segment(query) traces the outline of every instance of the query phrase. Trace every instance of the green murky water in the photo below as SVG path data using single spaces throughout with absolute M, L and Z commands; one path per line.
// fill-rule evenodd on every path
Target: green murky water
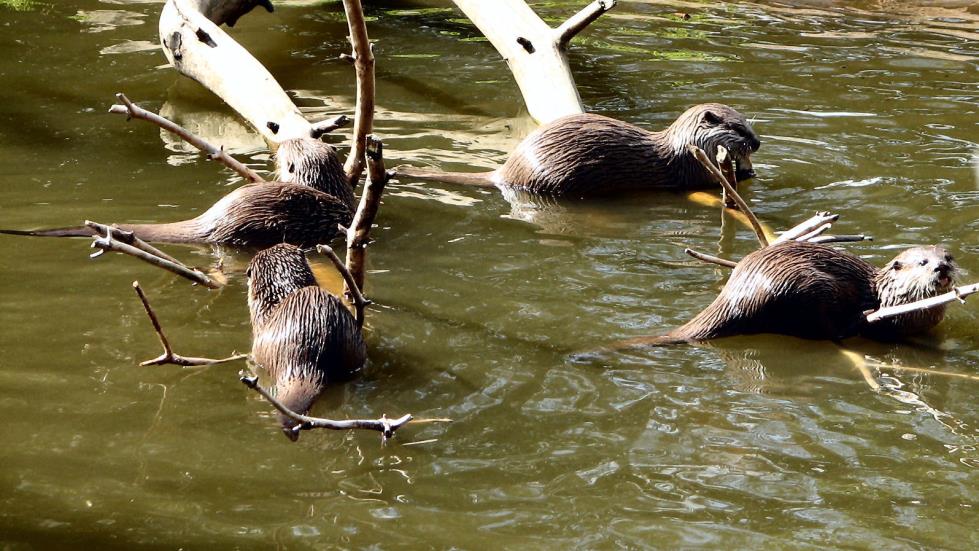
M 277 432 L 269 407 L 237 382 L 237 366 L 192 370 L 136 367 L 159 347 L 129 284 L 140 278 L 180 353 L 218 355 L 250 346 L 243 278 L 238 271 L 223 291 L 207 292 L 126 257 L 87 260 L 87 241 L 0 238 L 0 548 L 159 546 L 169 548 L 609 548 L 618 547 L 975 549 L 979 544 L 978 381 L 904 372 L 885 374 L 891 394 L 874 393 L 833 344 L 763 336 L 575 361 L 573 353 L 623 338 L 656 333 L 685 321 L 711 300 L 726 274 L 683 257 L 684 245 L 736 258 L 755 248 L 752 236 L 709 208 L 671 194 L 537 210 L 509 204 L 497 193 L 401 180 L 388 188 L 371 254 L 370 368 L 363 377 L 326 395 L 315 413 L 340 417 L 410 413 L 455 419 L 451 425 L 409 426 L 385 447 L 374 433 L 313 433 L 292 445 Z M 909 244 L 942 242 L 958 257 L 966 281 L 978 280 L 979 12 L 976 8 L 926 8 L 902 3 L 710 4 L 662 1 L 624 1 L 584 35 L 571 56 L 581 94 L 589 109 L 657 129 L 694 102 L 723 101 L 752 116 L 764 143 L 754 162 L 760 175 L 745 193 L 765 222 L 782 229 L 820 209 L 843 212 L 839 233 L 870 232 L 877 241 L 848 247 L 878 265 Z M 264 145 L 209 94 L 169 69 L 155 44 L 159 2 L 140 0 L 0 2 L 0 227 L 26 228 L 75 224 L 87 218 L 105 222 L 174 220 L 199 212 L 240 182 L 143 123 L 104 114 L 116 90 L 225 144 L 257 167 L 267 167 Z M 497 165 L 529 127 L 516 88 L 498 55 L 445 3 L 381 2 L 368 7 L 378 61 L 378 121 L 391 163 L 435 164 L 459 171 Z M 335 56 L 346 49 L 339 3 L 295 1 L 244 18 L 231 33 L 259 56 L 312 117 L 351 111 L 353 72 Z M 936 335 L 911 345 L 846 344 L 885 362 L 979 376 L 979 305 L 954 306 Z M 211 249 L 173 247 L 179 257 L 202 266 L 217 261 Z M 580 3 L 564 1 L 538 5 L 549 21 L 573 12 Z M 240 268 L 249 256 L 224 250 L 225 265 Z

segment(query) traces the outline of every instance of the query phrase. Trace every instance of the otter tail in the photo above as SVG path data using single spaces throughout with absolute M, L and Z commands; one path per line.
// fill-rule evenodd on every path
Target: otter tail
M 469 185 L 483 187 L 496 187 L 492 177 L 495 171 L 476 173 L 445 172 L 437 170 L 427 170 L 404 165 L 395 168 L 396 174 L 427 181 L 437 181 L 455 184 Z
M 93 230 L 85 226 L 72 227 L 32 230 L 18 230 L 0 229 L 0 234 L 40 237 L 90 237 L 94 235 Z

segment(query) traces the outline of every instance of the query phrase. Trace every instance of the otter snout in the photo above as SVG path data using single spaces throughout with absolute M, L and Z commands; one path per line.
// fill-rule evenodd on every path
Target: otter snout
M 954 280 L 955 271 L 955 267 L 953 263 L 945 261 L 940 261 L 935 269 L 936 279 L 940 286 L 944 288 L 947 288 L 951 286 Z
M 737 159 L 736 164 L 735 177 L 738 182 L 755 177 L 756 175 L 749 157 L 745 156 L 745 158 Z

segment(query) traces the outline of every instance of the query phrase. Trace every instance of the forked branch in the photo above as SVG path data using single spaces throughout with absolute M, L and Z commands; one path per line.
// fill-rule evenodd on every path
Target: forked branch
M 383 414 L 380 419 L 368 420 L 359 419 L 339 420 L 333 420 L 303 415 L 293 411 L 280 402 L 267 391 L 259 385 L 257 377 L 240 376 L 240 381 L 246 386 L 254 390 L 273 405 L 278 411 L 299 423 L 290 430 L 297 434 L 301 431 L 319 428 L 331 430 L 347 430 L 356 429 L 371 430 L 381 432 L 383 441 L 391 438 L 397 430 L 412 420 L 412 415 L 408 414 L 396 419 L 389 419 Z
M 259 174 L 226 153 L 222 147 L 216 147 L 173 122 L 161 116 L 137 106 L 122 93 L 117 93 L 116 98 L 122 103 L 113 105 L 109 108 L 109 113 L 126 115 L 128 120 L 135 118 L 150 122 L 178 136 L 185 141 L 207 155 L 209 159 L 217 160 L 249 181 L 256 183 L 266 182 Z
M 164 269 L 206 287 L 214 289 L 222 287 L 221 283 L 198 270 L 190 268 L 141 240 L 132 232 L 93 222 L 86 220 L 86 225 L 97 232 L 90 247 L 101 249 L 89 256 L 95 259 L 106 251 L 114 251 L 133 256 L 150 264 Z
M 321 244 L 316 246 L 316 250 L 330 259 L 344 280 L 355 309 L 355 317 L 358 327 L 363 327 L 366 307 L 372 302 L 365 298 L 359 286 L 348 268 L 339 258 L 330 246 Z
M 221 359 L 186 357 L 174 353 L 156 315 L 138 282 L 134 280 L 133 287 L 143 306 L 152 324 L 164 350 L 163 354 L 154 359 L 149 360 L 139 363 L 142 366 L 172 364 L 186 367 L 212 365 L 245 359 L 249 356 L 245 354 L 234 354 L 229 357 Z

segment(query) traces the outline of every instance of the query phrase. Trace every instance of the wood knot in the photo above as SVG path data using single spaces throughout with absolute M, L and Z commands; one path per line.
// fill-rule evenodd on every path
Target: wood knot
M 530 40 L 526 38 L 521 36 L 516 39 L 517 43 L 521 45 L 527 52 L 531 54 L 535 52 L 535 48 Z

